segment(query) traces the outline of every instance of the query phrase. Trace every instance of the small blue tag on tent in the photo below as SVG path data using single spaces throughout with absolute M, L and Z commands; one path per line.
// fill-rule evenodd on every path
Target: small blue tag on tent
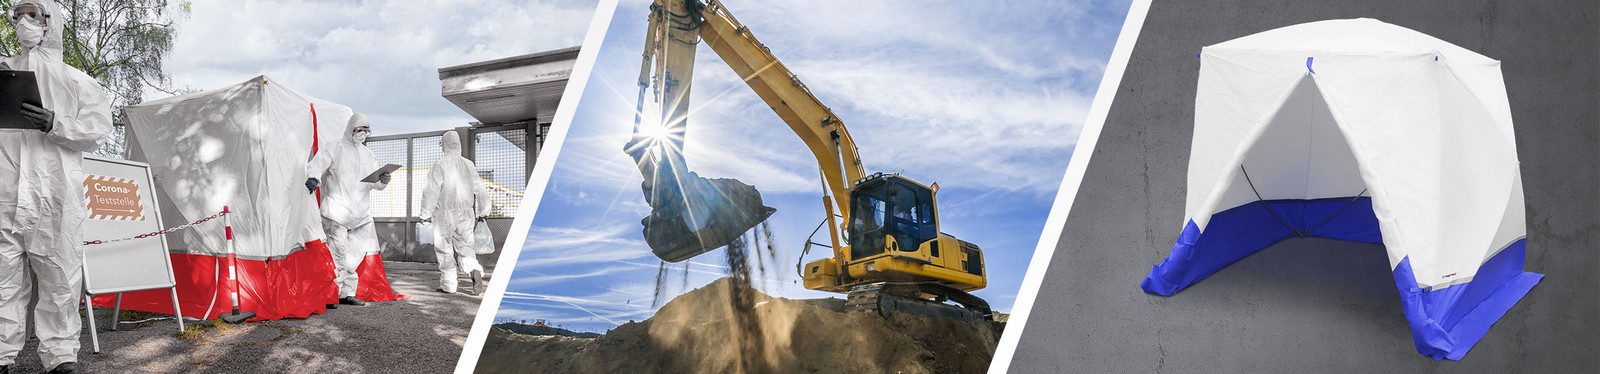
M 1308 57 L 1306 60 L 1306 66 L 1308 70 L 1311 74 L 1315 74 L 1315 72 L 1312 68 L 1313 61 L 1313 57 Z

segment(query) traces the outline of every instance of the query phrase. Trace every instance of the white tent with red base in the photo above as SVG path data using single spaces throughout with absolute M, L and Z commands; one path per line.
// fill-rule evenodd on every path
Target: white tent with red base
M 339 140 L 353 109 L 338 104 L 306 96 L 262 75 L 228 87 L 149 102 L 125 108 L 130 159 L 148 162 L 154 175 L 165 228 L 213 215 L 229 206 L 237 258 L 241 309 L 257 313 L 257 320 L 300 318 L 321 312 L 337 299 L 333 260 L 323 240 L 317 196 L 306 192 L 304 166 L 320 147 Z M 220 224 L 206 224 L 167 236 L 183 315 L 210 320 L 232 309 L 225 273 L 227 248 Z M 357 297 L 370 301 L 389 301 L 404 298 L 391 290 L 380 254 L 373 250 L 360 265 Z M 172 314 L 170 294 L 162 290 L 124 293 L 121 308 Z M 95 297 L 96 305 L 111 306 L 115 294 Z

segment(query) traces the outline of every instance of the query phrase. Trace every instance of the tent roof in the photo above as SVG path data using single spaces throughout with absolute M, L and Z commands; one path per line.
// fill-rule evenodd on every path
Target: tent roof
M 1314 52 L 1318 54 L 1429 53 L 1437 53 L 1455 63 L 1470 64 L 1498 64 L 1496 60 L 1428 35 L 1399 26 L 1368 18 L 1329 20 L 1294 25 L 1266 31 L 1209 46 L 1206 49 Z
M 199 98 L 219 95 L 265 81 L 269 78 L 265 75 L 261 75 L 242 82 L 214 89 L 174 96 L 133 105 L 125 107 L 129 109 L 158 107 L 175 104 Z
M 183 103 L 199 99 L 213 99 L 221 96 L 224 100 L 236 100 L 240 99 L 261 100 L 259 95 L 252 98 L 241 95 L 239 90 L 247 89 L 259 84 L 265 88 L 288 94 L 306 101 L 315 103 L 320 107 L 337 108 L 349 110 L 347 106 L 308 96 L 280 84 L 267 75 L 259 75 L 242 82 L 213 89 L 169 97 L 128 106 L 123 110 L 132 109 L 136 110 L 156 108 Z M 176 116 L 181 114 L 170 114 Z

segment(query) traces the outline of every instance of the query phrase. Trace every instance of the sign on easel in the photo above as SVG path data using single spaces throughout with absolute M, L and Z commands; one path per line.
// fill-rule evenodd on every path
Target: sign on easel
M 122 240 L 163 230 L 148 163 L 88 156 L 83 160 L 86 219 L 80 228 L 81 238 L 86 241 L 105 241 L 99 244 L 82 246 L 84 283 L 87 301 L 94 295 L 117 293 L 120 308 L 120 293 L 125 292 L 168 288 L 173 296 L 173 306 L 180 333 L 183 328 L 169 252 L 165 240 L 159 235 L 128 240 Z M 89 322 L 94 352 L 99 353 L 98 335 L 93 312 L 93 302 L 88 302 Z M 118 311 L 114 309 L 111 329 L 115 331 Z
M 83 182 L 87 214 L 81 230 L 83 240 L 108 240 L 126 238 L 162 230 L 150 173 L 147 164 L 137 162 L 85 156 L 83 167 L 86 177 Z M 89 294 L 104 294 L 174 287 L 176 283 L 171 269 L 170 256 L 164 240 L 159 236 L 95 245 L 84 246 L 85 286 Z

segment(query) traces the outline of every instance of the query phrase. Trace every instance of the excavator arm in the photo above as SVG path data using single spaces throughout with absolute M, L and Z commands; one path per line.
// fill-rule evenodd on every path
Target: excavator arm
M 688 99 L 694 68 L 696 46 L 703 41 L 774 111 L 807 146 L 818 163 L 822 180 L 828 193 L 824 203 L 829 212 L 830 242 L 837 252 L 841 247 L 838 222 L 832 220 L 836 213 L 847 223 L 851 216 L 849 193 L 851 184 L 866 177 L 857 148 L 842 120 L 817 98 L 801 80 L 785 66 L 717 1 L 675 0 L 657 0 L 652 7 L 639 79 L 642 117 L 635 128 L 635 143 L 651 134 L 665 134 L 661 147 L 681 150 L 691 107 Z M 671 167 L 681 167 L 683 162 L 680 154 L 661 158 Z M 660 108 L 658 114 L 643 105 L 646 94 L 653 94 L 655 100 L 649 101 Z M 644 171 L 648 183 L 659 174 L 654 171 Z M 657 121 L 662 128 L 656 129 L 650 121 Z M 641 164 L 641 169 L 654 167 Z
M 702 13 L 704 17 L 701 34 L 707 46 L 711 47 L 726 64 L 732 68 L 808 147 L 820 166 L 821 175 L 830 195 L 836 197 L 834 202 L 839 213 L 848 220 L 851 213 L 849 199 L 848 189 L 853 183 L 866 177 L 858 150 L 843 121 L 816 97 L 802 81 L 784 65 L 718 2 L 711 0 Z

